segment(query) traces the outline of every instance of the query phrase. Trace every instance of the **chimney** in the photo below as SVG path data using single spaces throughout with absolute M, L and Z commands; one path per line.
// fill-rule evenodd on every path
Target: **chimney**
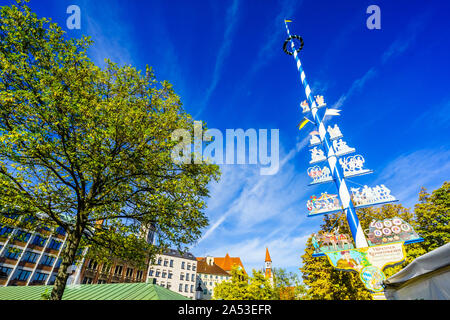
M 214 257 L 208 256 L 206 258 L 206 263 L 211 266 L 214 264 Z

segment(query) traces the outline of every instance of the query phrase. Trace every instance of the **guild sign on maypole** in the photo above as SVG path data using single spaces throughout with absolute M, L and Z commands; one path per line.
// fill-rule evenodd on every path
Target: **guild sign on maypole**
M 313 256 L 317 257 L 325 255 L 334 267 L 341 270 L 358 272 L 365 287 L 374 293 L 383 291 L 382 281 L 386 278 L 383 272 L 384 268 L 403 262 L 406 256 L 404 244 L 422 241 L 409 224 L 401 219 L 397 218 L 371 221 L 369 229 L 363 230 L 356 213 L 356 209 L 376 205 L 391 203 L 397 201 L 388 188 L 383 184 L 372 187 L 366 186 L 359 188 L 348 188 L 346 178 L 373 173 L 364 166 L 365 161 L 362 155 L 355 154 L 356 149 L 347 144 L 337 124 L 329 125 L 326 129 L 323 120 L 327 116 L 339 116 L 341 111 L 333 108 L 327 108 L 323 96 L 317 95 L 313 97 L 299 58 L 299 53 L 305 44 L 301 36 L 290 34 L 288 24 L 292 20 L 284 20 L 288 37 L 284 43 L 283 48 L 285 53 L 294 57 L 303 87 L 307 98 L 300 103 L 301 111 L 306 115 L 299 124 L 299 130 L 309 123 L 315 124 L 315 130 L 311 132 L 310 146 L 311 160 L 307 173 L 312 180 L 309 185 L 313 185 L 334 182 L 337 189 L 337 194 L 323 193 L 319 196 L 312 196 L 307 202 L 308 216 L 336 213 L 342 211 L 345 215 L 351 232 L 352 242 L 349 235 L 339 233 L 339 229 L 335 228 L 332 232 L 324 232 L 313 235 L 312 241 L 315 251 Z M 326 110 L 319 113 L 319 109 Z

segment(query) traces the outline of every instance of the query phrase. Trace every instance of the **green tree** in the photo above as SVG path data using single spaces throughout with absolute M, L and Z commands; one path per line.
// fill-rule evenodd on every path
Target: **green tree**
M 249 276 L 245 273 L 243 269 L 236 266 L 233 266 L 230 272 L 231 274 L 231 280 L 220 282 L 214 289 L 214 294 L 213 299 L 218 300 L 222 299 L 225 300 L 241 300 L 245 299 L 248 288 L 248 280 Z
M 260 271 L 252 270 L 252 276 L 247 275 L 244 270 L 235 265 L 231 271 L 231 279 L 220 283 L 214 288 L 214 294 L 213 298 L 217 300 L 221 299 L 226 300 L 269 300 L 273 295 L 273 289 L 269 280 Z
M 19 0 L 17 5 L 0 7 L 0 205 L 16 214 L 33 218 L 34 223 L 63 227 L 67 233 L 67 240 L 61 254 L 62 260 L 51 295 L 51 299 L 61 299 L 68 276 L 67 268 L 74 263 L 80 245 L 95 245 L 95 255 L 114 256 L 144 264 L 153 256 L 156 249 L 138 234 L 152 226 L 158 233 L 158 247 L 175 246 L 181 250 L 200 237 L 201 231 L 209 222 L 204 213 L 209 181 L 219 178 L 218 166 L 209 164 L 177 164 L 172 161 L 171 152 L 177 141 L 172 141 L 171 134 L 175 129 L 193 130 L 193 119 L 183 109 L 179 98 L 167 81 L 158 82 L 149 66 L 143 74 L 131 66 L 120 67 L 108 60 L 104 69 L 95 66 L 85 53 L 92 41 L 88 38 L 69 39 L 58 25 L 45 18 L 40 18 Z
M 416 258 L 441 246 L 450 242 L 450 218 L 448 214 L 450 210 L 450 182 L 445 182 L 441 187 L 429 194 L 422 188 L 419 195 L 419 202 L 415 205 L 414 213 L 400 205 L 389 204 L 376 208 L 365 208 L 358 211 L 358 215 L 364 230 L 374 218 L 378 220 L 397 216 L 410 223 L 418 234 L 423 238 L 423 242 L 405 245 L 406 257 L 404 263 L 384 269 L 385 276 L 389 277 L 402 269 Z M 304 282 L 308 287 L 308 297 L 314 299 L 371 299 L 369 293 L 363 286 L 356 273 L 339 271 L 334 269 L 325 258 L 312 258 L 313 248 L 310 237 L 302 258 L 303 264 L 302 269 Z M 336 215 L 324 216 L 324 223 L 320 229 L 329 231 L 337 225 L 340 227 L 340 231 L 349 233 L 347 224 L 344 217 Z
M 298 300 L 303 298 L 306 294 L 306 289 L 304 285 L 300 281 L 297 274 L 290 272 L 286 272 L 286 270 L 281 268 L 273 268 L 273 300 Z
M 414 210 L 415 216 L 415 230 L 425 239 L 419 246 L 426 252 L 431 251 L 445 244 L 450 242 L 450 182 L 444 182 L 444 184 L 439 188 L 433 191 L 431 195 L 426 192 L 425 188 L 422 188 L 419 194 L 419 201 L 415 206 Z
M 308 298 L 313 299 L 350 300 L 361 300 L 372 299 L 372 295 L 364 286 L 356 272 L 349 272 L 337 270 L 329 263 L 326 257 L 312 257 L 314 250 L 310 237 L 307 243 L 304 254 L 302 257 L 303 266 L 299 269 L 302 271 L 303 282 L 308 288 Z M 399 217 L 406 221 L 411 222 L 413 216 L 409 210 L 398 204 L 396 205 L 388 204 L 377 208 L 372 207 L 360 209 L 357 213 L 363 229 L 367 229 L 370 223 L 373 219 L 377 220 L 387 218 Z M 323 224 L 320 230 L 329 231 L 338 226 L 340 233 L 346 233 L 351 236 L 349 228 L 344 215 L 340 213 L 330 215 L 325 215 Z M 391 268 L 385 270 L 387 274 L 394 272 L 402 267 L 398 265 L 397 269 Z M 406 247 L 407 252 L 411 249 Z

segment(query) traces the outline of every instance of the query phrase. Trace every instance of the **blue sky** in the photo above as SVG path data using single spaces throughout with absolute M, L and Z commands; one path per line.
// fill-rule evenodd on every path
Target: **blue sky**
M 323 94 L 326 103 L 342 110 L 341 116 L 329 120 L 330 124 L 338 122 L 346 142 L 365 158 L 367 168 L 374 170 L 374 174 L 351 179 L 359 184 L 385 184 L 404 206 L 414 207 L 421 185 L 432 191 L 450 178 L 450 94 L 448 76 L 450 69 L 450 35 L 449 4 L 443 1 L 260 1 L 252 0 L 194 1 L 32 0 L 29 5 L 40 16 L 50 17 L 65 28 L 69 36 L 90 35 L 95 43 L 88 52 L 94 62 L 102 66 L 104 58 L 143 69 L 147 63 L 153 67 L 159 80 L 169 80 L 182 99 L 185 109 L 198 120 L 206 121 L 208 127 L 223 130 L 230 128 L 280 129 L 280 166 L 277 175 L 261 176 L 257 165 L 223 165 L 221 182 L 213 185 L 207 211 L 210 223 L 202 238 L 191 250 L 195 255 L 240 256 L 247 270 L 263 268 L 266 246 L 270 251 L 274 266 L 296 272 L 300 265 L 306 238 L 320 227 L 322 218 L 306 218 L 306 202 L 312 194 L 335 193 L 334 184 L 306 187 L 310 181 L 307 173 L 309 154 L 305 138 L 310 128 L 299 132 L 296 126 L 302 117 L 299 102 L 305 99 L 293 58 L 283 53 L 282 46 L 286 36 L 283 19 L 292 18 L 291 33 L 301 35 L 306 43 L 299 56 L 314 94 Z M 381 30 L 369 30 L 366 26 L 366 8 L 374 3 L 381 8 Z M 66 29 L 66 9 L 72 3 L 81 8 L 81 30 Z M 0 0 L 1 5 L 12 1 Z

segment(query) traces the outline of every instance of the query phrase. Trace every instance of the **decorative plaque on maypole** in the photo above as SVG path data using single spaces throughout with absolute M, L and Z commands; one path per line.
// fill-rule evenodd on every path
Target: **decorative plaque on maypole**
M 312 216 L 335 213 L 340 211 L 344 213 L 351 232 L 351 236 L 339 233 L 339 229 L 335 228 L 330 232 L 322 232 L 318 234 L 313 234 L 312 241 L 315 251 L 313 257 L 326 256 L 331 264 L 339 270 L 358 272 L 365 287 L 374 293 L 383 291 L 382 281 L 386 278 L 382 269 L 403 262 L 407 256 L 403 244 L 423 241 L 408 223 L 398 218 L 371 221 L 369 229 L 364 231 L 356 213 L 356 209 L 376 205 L 391 203 L 397 201 L 388 188 L 383 184 L 372 187 L 348 188 L 346 178 L 373 173 L 364 166 L 365 160 L 363 156 L 355 153 L 356 149 L 348 145 L 340 129 L 337 124 L 329 125 L 326 129 L 323 122 L 324 116 L 339 116 L 341 111 L 333 108 L 326 108 L 324 97 L 320 95 L 313 96 L 299 57 L 299 53 L 304 45 L 303 38 L 297 35 L 291 35 L 288 26 L 289 20 L 284 20 L 288 37 L 284 43 L 283 49 L 286 54 L 294 57 L 300 76 L 300 80 L 305 91 L 306 99 L 300 103 L 301 111 L 305 116 L 299 125 L 300 130 L 308 123 L 315 124 L 315 130 L 311 132 L 310 147 L 311 161 L 307 173 L 311 180 L 309 185 L 313 185 L 334 182 L 337 189 L 337 194 L 323 193 L 319 196 L 311 196 L 307 203 L 308 216 Z M 319 112 L 319 109 L 325 108 L 325 112 Z M 299 43 L 297 49 L 295 43 Z

